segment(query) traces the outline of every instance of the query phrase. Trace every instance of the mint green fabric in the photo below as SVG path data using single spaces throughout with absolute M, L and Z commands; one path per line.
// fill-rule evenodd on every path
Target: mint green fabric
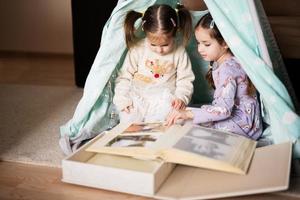
M 294 158 L 300 158 L 300 118 L 296 113 L 290 96 L 285 86 L 275 74 L 272 69 L 272 66 L 262 58 L 262 50 L 259 44 L 257 33 L 254 26 L 253 16 L 250 12 L 249 5 L 250 1 L 230 0 L 204 0 L 207 6 L 222 34 L 234 54 L 239 60 L 250 78 L 258 90 L 264 107 L 264 119 L 269 125 L 263 135 L 276 143 L 280 143 L 286 141 L 290 141 L 294 142 L 293 151 Z M 122 65 L 126 51 L 123 28 L 123 20 L 128 10 L 145 11 L 147 7 L 155 3 L 167 3 L 174 6 L 178 1 L 166 0 L 162 1 L 148 0 L 128 0 L 119 3 L 113 11 L 103 30 L 101 41 L 101 45 L 86 81 L 83 95 L 76 109 L 73 117 L 64 125 L 60 127 L 61 136 L 68 135 L 71 140 L 80 136 L 82 139 L 93 137 L 109 127 L 108 126 L 111 101 L 113 94 L 114 81 L 117 71 Z M 207 68 L 207 63 L 200 58 L 197 53 L 195 40 L 193 37 L 188 47 L 188 51 L 192 61 L 194 71 L 197 78 L 195 82 L 195 92 L 193 96 L 193 103 L 201 103 L 211 101 L 211 93 L 204 78 Z M 192 12 L 194 25 L 207 11 L 200 11 L 198 12 Z M 139 26 L 140 22 L 136 25 Z

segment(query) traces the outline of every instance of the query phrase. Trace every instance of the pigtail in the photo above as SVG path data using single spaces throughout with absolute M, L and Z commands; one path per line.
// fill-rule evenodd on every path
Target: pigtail
M 135 34 L 135 30 L 136 32 L 134 25 L 137 19 L 141 18 L 143 15 L 143 14 L 132 10 L 127 13 L 124 24 L 125 38 L 126 43 L 127 47 L 128 48 L 132 47 L 135 43 L 137 39 L 136 35 Z
M 207 72 L 205 77 L 208 82 L 209 85 L 214 89 L 215 89 L 215 85 L 213 79 L 212 73 L 213 69 L 213 67 L 212 69 L 213 61 L 211 61 L 209 65 L 209 67 L 208 72 Z
M 247 94 L 251 96 L 255 95 L 256 93 L 256 89 L 254 85 L 250 79 L 248 77 L 247 80 L 248 78 L 248 83 Z
M 186 46 L 188 43 L 192 33 L 192 19 L 190 13 L 183 5 L 179 4 L 178 3 L 175 10 L 177 11 L 178 20 L 177 20 L 179 32 L 180 31 L 182 32 L 183 40 L 183 44 Z

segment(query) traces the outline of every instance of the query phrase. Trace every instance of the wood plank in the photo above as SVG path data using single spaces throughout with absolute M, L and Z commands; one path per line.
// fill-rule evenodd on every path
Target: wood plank
M 101 199 L 118 200 L 149 200 L 153 199 L 134 195 L 103 190 L 68 184 L 61 182 L 61 168 L 57 168 L 9 162 L 0 162 L 0 199 L 11 200 L 22 200 L 26 199 L 35 200 L 54 200 L 58 199 L 69 200 L 97 200 Z M 292 194 L 281 192 L 277 193 L 274 193 L 244 196 L 224 199 L 237 200 L 281 200 L 279 199 L 294 200 L 299 199 L 299 196 Z M 296 191 L 298 187 L 300 178 L 293 180 L 295 181 L 291 187 L 291 191 Z
M 203 0 L 183 0 L 181 1 L 182 3 L 187 9 L 192 10 L 206 10 L 207 8 Z
M 271 27 L 276 39 L 281 52 L 284 58 L 295 58 L 300 59 L 300 16 L 269 16 L 269 21 L 271 25 Z
M 0 52 L 0 83 L 13 84 L 20 84 L 43 85 L 70 86 L 75 86 L 75 76 L 73 62 L 73 55 L 45 54 L 24 53 L 8 52 Z
M 300 1 L 298 0 L 283 0 L 285 1 L 277 0 L 261 0 L 267 15 L 270 16 L 300 16 Z
M 119 200 L 123 199 L 150 200 L 150 198 L 136 196 L 129 194 L 115 192 L 102 190 L 68 184 L 61 182 L 61 168 L 57 168 L 41 166 L 31 165 L 9 162 L 0 162 L 0 199 L 12 199 L 17 200 L 21 199 L 42 200 L 52 200 L 56 199 L 73 200 L 91 200 L 106 199 Z

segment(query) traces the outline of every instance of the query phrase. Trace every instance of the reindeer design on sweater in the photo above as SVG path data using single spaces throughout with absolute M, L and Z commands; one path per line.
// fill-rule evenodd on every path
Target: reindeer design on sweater
M 166 61 L 159 62 L 161 61 L 158 59 L 153 60 L 155 61 L 150 60 L 146 60 L 145 64 L 147 68 L 149 68 L 151 72 L 152 73 L 154 78 L 160 78 L 164 76 L 164 74 L 166 74 L 170 72 L 174 66 L 173 63 L 170 63 Z

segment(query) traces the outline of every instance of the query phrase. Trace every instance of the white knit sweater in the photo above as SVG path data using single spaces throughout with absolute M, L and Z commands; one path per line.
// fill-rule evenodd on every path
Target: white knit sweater
M 129 50 L 126 57 L 123 65 L 116 80 L 115 93 L 113 101 L 119 110 L 121 110 L 133 104 L 129 94 L 132 89 L 140 91 L 146 95 L 144 91 L 154 92 L 158 92 L 162 91 L 162 88 L 168 88 L 174 96 L 174 98 L 179 98 L 186 104 L 188 104 L 191 98 L 193 91 L 193 87 L 194 75 L 192 69 L 190 60 L 184 46 L 178 46 L 171 52 L 165 55 L 158 54 L 152 51 L 147 47 L 146 40 L 144 39 L 135 46 Z

